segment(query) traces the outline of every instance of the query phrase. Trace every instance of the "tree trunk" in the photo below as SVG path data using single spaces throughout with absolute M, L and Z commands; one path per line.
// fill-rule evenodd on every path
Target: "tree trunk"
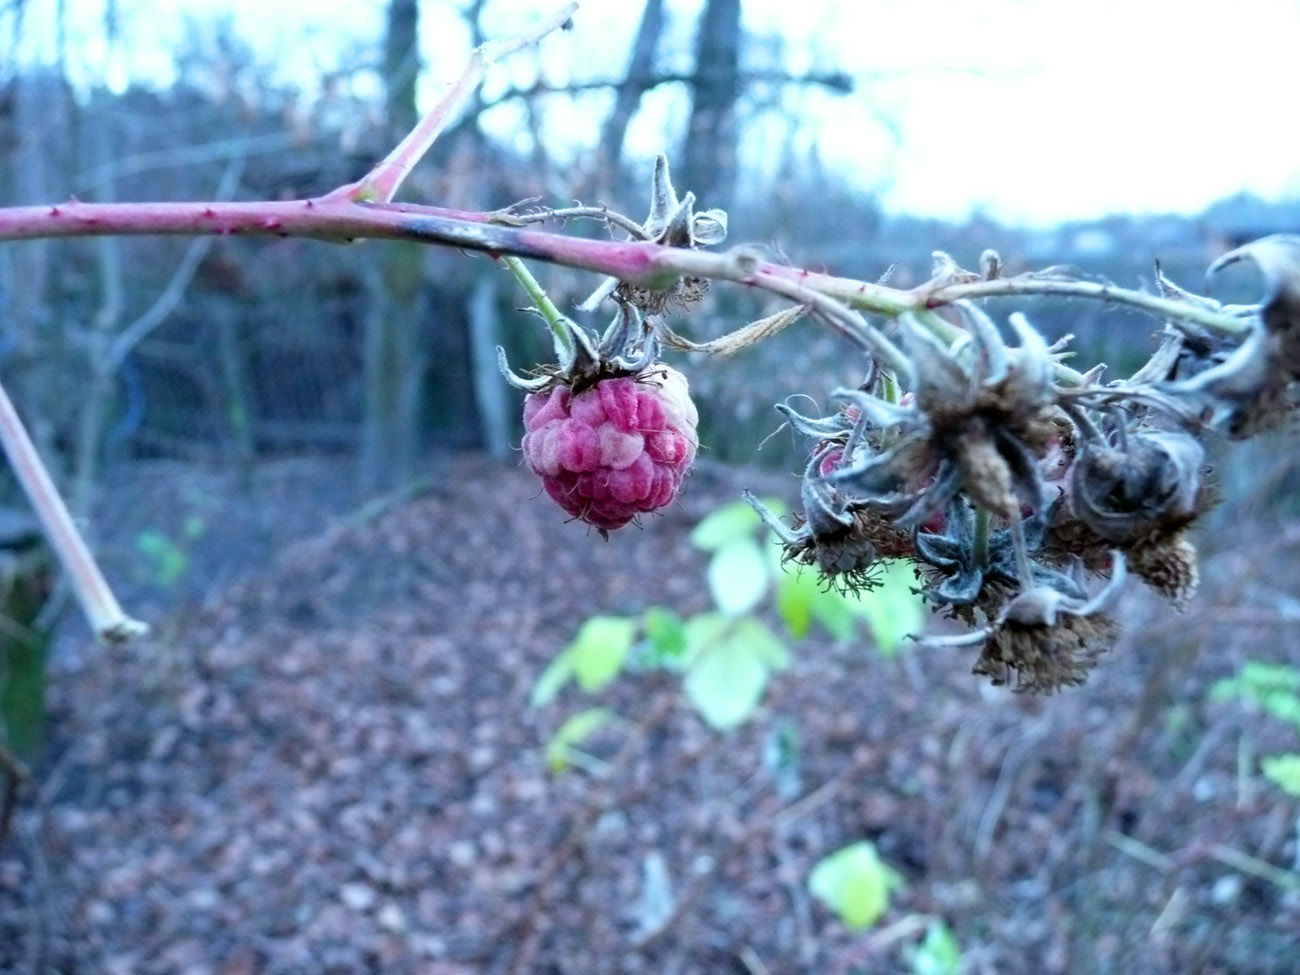
M 739 60 L 741 41 L 741 0 L 707 0 L 697 28 L 693 106 L 686 136 L 684 165 L 677 180 L 679 191 L 694 191 L 699 206 L 729 209 L 735 188 L 737 157 L 736 103 L 739 93 Z
M 615 197 L 618 186 L 623 147 L 627 130 L 644 94 L 654 83 L 655 56 L 664 23 L 664 0 L 646 0 L 625 79 L 617 89 L 614 109 L 604 123 L 597 152 L 597 180 L 602 193 Z
M 418 339 L 422 325 L 418 311 L 423 272 L 423 249 L 417 244 L 392 243 L 379 250 L 384 264 L 371 294 L 375 303 L 366 319 L 365 364 L 365 413 L 361 465 L 362 483 L 368 491 L 394 488 L 411 476 L 419 446 L 417 415 L 419 381 L 424 367 Z M 416 86 L 419 70 L 417 0 L 390 0 L 384 58 L 388 141 L 395 145 L 417 121 Z
M 508 388 L 499 371 L 496 357 L 500 319 L 496 279 L 483 273 L 479 278 L 468 300 L 467 311 L 471 340 L 475 393 L 485 446 L 492 457 L 503 458 L 510 454 L 511 412 L 511 399 Z

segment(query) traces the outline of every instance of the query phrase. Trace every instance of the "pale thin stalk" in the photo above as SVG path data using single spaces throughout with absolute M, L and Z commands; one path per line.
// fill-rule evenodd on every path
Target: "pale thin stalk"
M 104 642 L 121 643 L 147 632 L 147 625 L 125 615 L 78 530 L 2 384 L 0 384 L 0 440 L 12 468 L 41 523 L 48 541 L 67 574 L 73 590 L 93 631 Z
M 1160 317 L 1195 323 L 1216 331 L 1228 334 L 1240 334 L 1250 329 L 1248 322 L 1232 314 L 1156 295 L 1094 282 L 1041 279 L 1025 276 L 948 285 L 926 292 L 916 292 L 930 307 L 950 304 L 959 300 L 1006 296 L 1047 296 L 1080 297 L 1134 307 Z

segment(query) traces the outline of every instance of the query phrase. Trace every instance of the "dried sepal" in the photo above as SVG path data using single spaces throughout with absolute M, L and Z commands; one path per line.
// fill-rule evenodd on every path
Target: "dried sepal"
M 809 310 L 808 305 L 795 305 L 778 311 L 748 324 L 725 335 L 705 343 L 695 343 L 673 333 L 674 345 L 689 351 L 729 356 L 771 337 L 806 315 Z

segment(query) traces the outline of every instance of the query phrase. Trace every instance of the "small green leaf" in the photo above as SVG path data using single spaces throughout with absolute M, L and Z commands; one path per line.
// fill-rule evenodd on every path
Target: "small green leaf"
M 960 947 L 951 931 L 943 921 L 934 921 L 928 926 L 926 935 L 921 944 L 914 949 L 911 955 L 911 965 L 912 975 L 960 975 L 962 967 L 962 957 Z
M 1264 757 L 1260 760 L 1261 768 L 1265 775 L 1289 795 L 1300 797 L 1300 754 L 1291 753 Z
M 653 659 L 660 663 L 679 659 L 684 655 L 687 645 L 686 627 L 681 618 L 669 610 L 659 607 L 651 607 L 645 610 L 642 619 L 642 629 L 649 642 Z
M 633 642 L 636 631 L 636 620 L 619 617 L 596 616 L 588 619 L 566 651 L 571 659 L 573 674 L 582 690 L 589 693 L 599 690 L 616 677 Z
M 1217 681 L 1211 688 L 1210 697 L 1217 700 L 1239 695 L 1256 703 L 1263 701 L 1270 693 L 1287 691 L 1300 692 L 1300 669 L 1286 664 L 1272 664 L 1261 661 L 1248 661 L 1242 667 L 1238 676 Z
M 604 708 L 593 708 L 578 713 L 566 719 L 547 744 L 546 755 L 548 765 L 553 772 L 561 772 L 570 762 L 572 753 L 580 743 L 605 724 L 617 717 L 612 711 Z
M 807 636 L 813 617 L 813 604 L 819 594 L 818 586 L 812 573 L 801 571 L 782 571 L 777 578 L 776 608 L 790 634 L 798 640 Z
M 853 639 L 856 632 L 856 601 L 854 597 L 845 597 L 835 590 L 818 587 L 812 601 L 812 612 L 815 619 L 840 643 L 846 643 Z
M 1242 667 L 1241 678 L 1250 687 L 1262 690 L 1285 689 L 1300 691 L 1300 669 L 1288 664 L 1272 664 L 1260 661 L 1248 661 Z
M 911 591 L 916 581 L 912 571 L 902 560 L 895 560 L 886 564 L 878 577 L 880 585 L 871 591 L 863 593 L 855 599 L 849 596 L 853 612 L 867 621 L 878 649 L 886 656 L 893 656 L 907 636 L 919 632 L 925 622 L 925 609 L 921 596 Z
M 686 676 L 683 687 L 688 699 L 708 724 L 718 730 L 727 730 L 741 724 L 753 713 L 761 699 L 768 680 L 768 666 L 760 652 L 733 634 L 728 634 L 726 638 L 714 643 L 696 658 Z
M 788 646 L 761 620 L 751 617 L 739 619 L 735 626 L 732 639 L 744 644 L 749 650 L 760 658 L 767 667 L 773 670 L 785 670 L 790 666 L 792 659 Z
M 693 615 L 684 622 L 684 629 L 686 641 L 685 658 L 688 662 L 692 662 L 711 647 L 725 638 L 733 622 L 721 613 L 710 612 Z
M 1262 708 L 1267 714 L 1289 722 L 1300 728 L 1300 696 L 1289 690 L 1272 690 L 1265 693 L 1259 703 Z
M 717 607 L 726 615 L 739 616 L 752 611 L 763 599 L 769 584 L 768 569 L 761 549 L 755 539 L 746 536 L 729 541 L 715 553 L 708 568 L 708 582 Z
M 573 675 L 572 655 L 567 648 L 554 657 L 535 682 L 530 695 L 530 707 L 541 707 L 551 702 Z
M 1224 678 L 1215 682 L 1211 687 L 1208 695 L 1211 700 L 1223 700 L 1237 696 L 1243 693 L 1244 687 L 1239 678 Z
M 690 539 L 693 546 L 705 552 L 715 551 L 735 540 L 753 536 L 761 525 L 761 521 L 747 502 L 738 501 L 723 506 L 704 518 L 691 532 Z
M 821 859 L 814 867 L 808 882 L 811 893 L 835 912 L 846 927 L 857 930 L 872 926 L 888 910 L 890 891 L 903 885 L 901 876 L 881 860 L 873 844 L 863 841 L 843 848 Z

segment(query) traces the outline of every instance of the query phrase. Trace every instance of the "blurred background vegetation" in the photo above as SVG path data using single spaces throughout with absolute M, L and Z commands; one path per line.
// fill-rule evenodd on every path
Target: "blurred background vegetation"
M 486 450 L 503 457 L 520 435 L 516 404 L 495 375 L 493 347 L 504 343 L 514 363 L 546 359 L 548 342 L 506 276 L 491 260 L 395 243 L 330 246 L 299 240 L 109 239 L 39 241 L 0 248 L 0 367 L 42 446 L 69 480 L 77 507 L 87 511 L 101 467 L 155 456 L 244 466 L 266 457 L 307 452 L 336 456 L 374 490 L 404 483 L 429 451 Z M 1244 239 L 1300 227 L 1300 203 L 1272 204 L 1245 194 L 1221 201 L 1198 215 L 1122 216 L 1026 230 L 975 215 L 961 225 L 882 212 L 878 195 L 823 165 L 785 91 L 814 88 L 828 98 L 872 102 L 872 83 L 834 71 L 786 72 L 779 38 L 745 36 L 739 0 L 708 0 L 692 25 L 654 0 L 627 6 L 640 17 L 632 48 L 607 82 L 510 88 L 489 101 L 479 98 L 416 171 L 404 197 L 461 208 L 494 209 L 541 193 L 543 203 L 602 202 L 638 218 L 646 205 L 650 159 L 630 153 L 626 135 L 644 95 L 668 86 L 688 95 L 689 112 L 662 136 L 680 189 L 731 212 L 731 242 L 761 242 L 798 265 L 871 280 L 897 264 L 892 280 L 903 287 L 926 278 L 932 249 L 947 250 L 968 267 L 986 246 L 1000 250 L 1010 272 L 1064 262 L 1125 285 L 1151 280 L 1153 258 L 1176 280 L 1197 288 L 1207 259 Z M 187 46 L 174 52 L 176 82 L 73 85 L 62 70 L 73 36 L 48 65 L 11 57 L 0 74 L 0 203 L 43 203 L 70 195 L 93 200 L 280 199 L 320 193 L 362 174 L 415 119 L 420 7 L 414 0 L 391 0 L 384 37 L 345 53 L 311 100 L 260 60 L 227 19 L 195 20 Z M 859 370 L 833 338 L 805 325 L 729 361 L 688 366 L 700 401 L 703 443 L 712 458 L 788 467 L 798 446 L 788 437 L 755 446 L 777 426 L 771 404 L 795 393 L 819 399 Z M 1074 332 L 1080 356 L 1127 370 L 1150 348 L 1151 321 L 1097 306 L 1039 301 L 1026 310 L 1046 333 Z M 735 289 L 718 289 L 684 328 L 695 337 L 716 335 L 768 310 Z M 564 101 L 597 137 L 593 151 L 579 160 L 543 120 Z M 562 305 L 572 307 L 592 282 L 562 270 L 538 269 Z M 751 172 L 738 149 L 759 126 L 778 156 Z M 471 37 L 482 40 L 483 0 L 460 6 Z M 133 40 L 108 17 L 101 42 L 129 49 Z M 20 2 L 6 7 L 15 46 L 23 43 Z M 601 228 L 572 225 L 569 232 L 604 233 Z M 501 117 L 520 121 L 503 134 Z

